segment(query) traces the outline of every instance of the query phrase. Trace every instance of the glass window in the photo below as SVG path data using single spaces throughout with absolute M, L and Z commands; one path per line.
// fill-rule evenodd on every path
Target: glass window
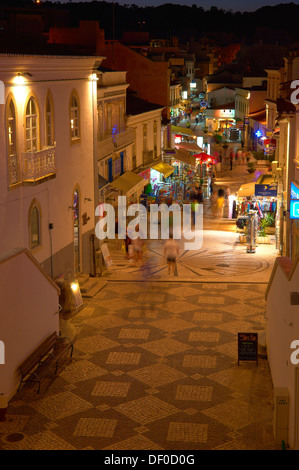
M 75 95 L 73 93 L 71 101 L 71 114 L 70 118 L 71 132 L 71 138 L 73 139 L 77 139 L 80 137 L 79 120 L 79 106 L 78 101 Z
M 12 99 L 11 99 L 7 108 L 7 136 L 8 148 L 7 146 L 8 154 L 9 181 L 9 185 L 17 184 L 19 180 L 19 169 L 17 153 L 17 146 L 16 123 L 16 116 L 14 103 Z
M 29 215 L 29 221 L 30 241 L 30 248 L 32 249 L 40 245 L 40 220 L 39 211 L 36 205 L 34 204 L 31 209 Z
M 50 98 L 48 95 L 46 102 L 46 145 L 49 147 L 54 145 L 54 129 L 53 114 L 52 103 Z
M 35 100 L 32 96 L 27 103 L 25 123 L 26 123 L 26 151 L 30 152 L 38 150 L 38 139 L 37 118 L 38 118 L 37 114 L 37 110 Z

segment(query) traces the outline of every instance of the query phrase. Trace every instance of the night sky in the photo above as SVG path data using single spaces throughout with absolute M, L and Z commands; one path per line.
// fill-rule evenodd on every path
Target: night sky
M 144 6 L 156 6 L 161 5 L 166 3 L 170 3 L 180 5 L 186 5 L 191 6 L 195 4 L 206 9 L 210 9 L 211 6 L 215 6 L 224 10 L 243 11 L 254 11 L 259 8 L 263 6 L 272 6 L 280 4 L 288 3 L 292 3 L 299 4 L 299 0 L 288 1 L 276 0 L 208 0 L 171 0 L 173 1 L 161 0 L 115 0 L 115 3 L 118 3 L 122 5 L 127 4 L 134 4 L 141 7 Z M 68 3 L 69 0 L 62 0 L 61 3 Z M 77 0 L 73 0 L 74 4 Z

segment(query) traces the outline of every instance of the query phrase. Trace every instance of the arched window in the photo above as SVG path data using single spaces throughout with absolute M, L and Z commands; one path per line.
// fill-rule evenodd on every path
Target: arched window
M 38 207 L 36 203 L 33 203 L 30 208 L 29 213 L 29 239 L 30 249 L 34 249 L 35 248 L 41 244 L 40 235 L 40 212 Z
M 70 118 L 71 135 L 71 139 L 76 139 L 80 138 L 80 115 L 79 104 L 77 96 L 76 96 L 74 92 L 71 97 Z
M 34 97 L 30 97 L 27 104 L 26 109 L 26 117 L 25 115 L 26 123 L 26 151 L 30 152 L 38 150 L 38 116 L 36 103 Z
M 10 186 L 19 182 L 19 169 L 17 153 L 17 143 L 16 120 L 16 114 L 14 102 L 12 98 L 11 98 L 7 105 L 6 120 L 7 118 L 7 147 L 8 157 L 9 179 L 9 184 Z
M 46 114 L 45 118 L 46 126 L 46 143 L 47 147 L 50 147 L 54 145 L 54 116 L 52 98 L 50 94 L 48 94 L 46 100 Z

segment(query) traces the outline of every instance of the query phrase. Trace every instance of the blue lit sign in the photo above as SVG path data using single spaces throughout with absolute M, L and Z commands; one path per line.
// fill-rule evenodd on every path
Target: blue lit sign
M 277 196 L 277 188 L 276 184 L 255 184 L 255 196 L 261 196 L 268 197 L 266 196 L 275 197 Z
M 294 200 L 299 200 L 299 188 L 293 183 L 291 183 L 291 199 Z
M 255 133 L 255 134 L 259 139 L 262 135 L 262 132 L 259 130 L 258 129 Z
M 290 203 L 290 218 L 293 219 L 299 219 L 299 200 L 291 200 Z

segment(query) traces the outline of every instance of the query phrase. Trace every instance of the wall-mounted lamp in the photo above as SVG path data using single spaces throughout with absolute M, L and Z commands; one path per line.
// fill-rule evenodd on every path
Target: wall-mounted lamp
M 24 85 L 28 78 L 32 77 L 33 75 L 28 72 L 23 72 L 25 73 L 18 73 L 18 74 L 13 80 L 13 82 L 17 85 Z
M 90 80 L 92 81 L 96 81 L 100 79 L 98 78 L 96 73 L 92 73 L 90 76 Z

